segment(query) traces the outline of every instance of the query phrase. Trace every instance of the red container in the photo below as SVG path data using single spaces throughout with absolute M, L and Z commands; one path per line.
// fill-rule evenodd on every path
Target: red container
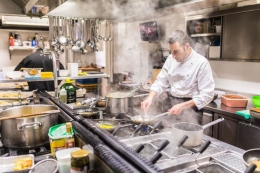
M 248 99 L 239 95 L 231 94 L 224 94 L 226 95 L 222 95 L 221 98 L 221 102 L 227 106 L 230 107 L 246 107 L 247 105 Z

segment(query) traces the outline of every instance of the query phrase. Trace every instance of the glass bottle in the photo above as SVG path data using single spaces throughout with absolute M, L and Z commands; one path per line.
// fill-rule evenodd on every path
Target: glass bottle
M 71 82 L 69 78 L 67 78 L 66 77 L 65 82 L 61 87 L 60 89 L 64 89 L 63 88 L 67 91 L 67 103 L 75 103 L 76 101 L 76 88 L 75 86 L 71 84 Z
M 72 132 L 72 126 L 71 122 L 67 122 L 66 125 L 66 135 L 65 144 L 65 148 L 71 148 L 75 146 L 75 142 L 73 133 Z
M 70 173 L 86 173 L 88 172 L 89 164 L 89 152 L 86 150 L 78 150 L 71 153 L 71 168 Z

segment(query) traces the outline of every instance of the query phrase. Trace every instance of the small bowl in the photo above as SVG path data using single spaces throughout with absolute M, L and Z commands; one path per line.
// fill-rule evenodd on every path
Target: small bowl
M 69 70 L 59 70 L 59 76 L 64 77 L 68 76 L 69 74 Z
M 260 108 L 260 95 L 256 96 L 254 96 L 252 97 L 252 101 L 253 105 L 257 108 Z
M 13 79 L 20 79 L 22 76 L 22 72 L 18 71 L 8 71 L 4 73 L 6 74 L 5 75 L 10 78 Z

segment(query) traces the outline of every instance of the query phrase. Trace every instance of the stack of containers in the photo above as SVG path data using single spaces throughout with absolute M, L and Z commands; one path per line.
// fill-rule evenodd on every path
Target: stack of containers
M 97 94 L 98 92 L 98 78 L 92 78 L 90 79 L 80 79 L 76 80 L 76 85 L 81 88 L 85 88 L 87 93 L 93 93 Z

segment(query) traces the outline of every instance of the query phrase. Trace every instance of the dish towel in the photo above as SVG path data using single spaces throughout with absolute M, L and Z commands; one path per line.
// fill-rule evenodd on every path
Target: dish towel
M 244 117 L 246 119 L 252 118 L 250 115 L 250 110 L 242 110 L 240 111 L 236 111 L 236 115 L 237 114 Z

